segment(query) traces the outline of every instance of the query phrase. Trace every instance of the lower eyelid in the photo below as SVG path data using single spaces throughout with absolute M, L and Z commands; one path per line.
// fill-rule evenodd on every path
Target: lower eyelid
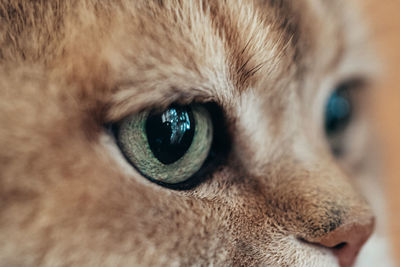
M 104 155 L 104 150 L 106 151 L 110 158 L 115 164 L 116 167 L 120 170 L 126 175 L 130 177 L 138 175 L 138 174 L 129 164 L 125 159 L 121 152 L 116 144 L 116 142 L 110 129 L 105 129 L 105 133 L 101 134 L 99 138 L 99 142 L 101 145 L 101 151 L 97 152 L 102 156 Z

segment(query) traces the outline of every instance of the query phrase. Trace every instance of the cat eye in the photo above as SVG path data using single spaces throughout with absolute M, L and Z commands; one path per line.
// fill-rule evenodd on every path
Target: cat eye
M 214 129 L 213 122 L 209 112 L 204 105 L 196 104 L 183 106 L 177 105 L 173 105 L 162 111 L 146 111 L 126 117 L 119 123 L 115 132 L 115 136 L 122 152 L 131 164 L 143 175 L 152 181 L 166 185 L 174 185 L 186 182 L 188 180 L 201 169 L 209 155 L 212 146 Z
M 325 110 L 325 131 L 328 137 L 332 137 L 337 135 L 344 131 L 347 127 L 352 119 L 353 111 L 353 106 L 350 89 L 354 88 L 353 87 L 353 83 L 349 82 L 350 83 L 343 83 L 331 94 L 326 103 Z

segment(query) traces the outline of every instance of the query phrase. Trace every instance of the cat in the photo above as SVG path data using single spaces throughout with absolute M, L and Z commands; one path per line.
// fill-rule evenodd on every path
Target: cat
M 356 6 L 351 1 L 291 0 L 190 0 L 186 1 L 152 0 L 57 0 L 53 1 L 1 0 L 0 9 L 0 266 L 227 266 L 391 266 L 385 231 L 384 206 L 379 180 L 379 157 L 372 132 L 369 128 L 368 91 L 376 76 L 375 60 Z

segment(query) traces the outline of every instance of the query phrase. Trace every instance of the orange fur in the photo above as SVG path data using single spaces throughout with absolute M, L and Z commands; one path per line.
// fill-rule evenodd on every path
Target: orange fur
M 335 236 L 350 244 L 349 235 L 363 243 L 368 238 L 374 219 L 365 197 L 371 202 L 380 191 L 372 172 L 370 138 L 362 127 L 367 113 L 361 113 L 345 137 L 346 155 L 339 159 L 333 157 L 321 125 L 324 104 L 329 93 L 337 83 L 352 76 L 369 78 L 372 72 L 362 36 L 363 30 L 351 5 L 345 1 L 304 0 L 300 1 L 130 1 L 126 0 L 106 1 L 10 1 L 2 0 L 0 7 L 0 195 L 0 266 L 38 265 L 42 266 L 201 265 L 336 266 L 348 266 L 351 262 L 344 249 L 332 248 L 340 245 Z M 130 114 L 175 103 L 194 102 L 216 102 L 223 109 L 232 143 L 230 152 L 222 165 L 196 188 L 186 191 L 173 191 L 150 182 L 126 162 L 103 125 L 118 121 Z M 378 219 L 377 227 L 383 230 L 384 224 Z M 374 186 L 365 190 L 364 182 Z

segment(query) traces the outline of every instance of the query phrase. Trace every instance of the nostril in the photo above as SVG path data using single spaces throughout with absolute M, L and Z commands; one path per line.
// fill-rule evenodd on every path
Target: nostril
M 302 237 L 298 237 L 297 239 L 302 242 L 308 244 L 317 246 L 324 247 L 334 250 L 338 250 L 342 249 L 348 245 L 346 242 L 342 242 L 334 246 L 330 247 L 325 246 L 319 243 L 310 242 L 303 238 Z
M 334 246 L 330 247 L 324 245 L 319 243 L 314 242 L 310 242 L 305 239 L 306 238 L 298 237 L 297 239 L 302 242 L 311 245 L 323 247 L 334 250 L 340 250 L 345 248 L 348 244 L 347 242 L 342 242 Z
M 337 245 L 333 247 L 332 248 L 332 249 L 337 250 L 344 248 L 347 244 L 346 242 L 341 242 L 343 243 L 340 243 Z

